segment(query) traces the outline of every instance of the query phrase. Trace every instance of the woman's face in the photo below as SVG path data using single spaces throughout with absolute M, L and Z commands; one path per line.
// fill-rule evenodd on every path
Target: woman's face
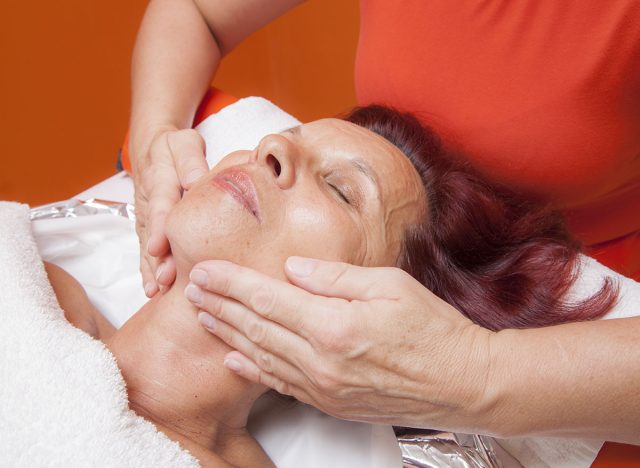
M 188 270 L 196 262 L 207 259 L 225 259 L 282 278 L 284 260 L 293 255 L 340 261 L 365 266 L 395 266 L 406 226 L 418 221 L 424 209 L 425 194 L 418 175 L 406 157 L 393 145 L 380 136 L 348 122 L 336 119 L 322 119 L 281 133 L 265 136 L 254 151 L 238 151 L 227 156 L 193 187 L 172 210 L 167 221 L 167 233 L 179 271 L 181 266 Z

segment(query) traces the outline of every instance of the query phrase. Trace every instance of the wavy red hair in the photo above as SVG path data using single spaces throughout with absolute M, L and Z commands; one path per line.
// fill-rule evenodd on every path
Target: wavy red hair
M 578 303 L 568 303 L 564 298 L 579 272 L 580 244 L 571 237 L 560 214 L 546 207 L 491 184 L 481 178 L 469 167 L 453 158 L 444 151 L 437 135 L 413 116 L 378 104 L 355 109 L 344 119 L 380 135 L 398 147 L 409 159 L 422 179 L 427 195 L 427 212 L 420 224 L 408 227 L 398 265 L 438 296 L 455 307 L 474 322 L 491 330 L 540 327 L 601 318 L 612 307 L 617 297 L 617 288 L 611 279 L 606 279 L 601 289 L 590 297 Z

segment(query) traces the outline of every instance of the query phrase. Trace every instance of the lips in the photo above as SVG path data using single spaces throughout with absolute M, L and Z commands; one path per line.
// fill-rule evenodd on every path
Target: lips
M 256 193 L 255 186 L 249 175 L 245 172 L 236 168 L 230 168 L 216 175 L 210 182 L 214 185 L 228 193 L 259 221 L 261 221 L 259 202 Z

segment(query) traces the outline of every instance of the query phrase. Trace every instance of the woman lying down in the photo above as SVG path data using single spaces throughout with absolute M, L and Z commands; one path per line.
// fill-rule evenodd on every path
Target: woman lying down
M 198 324 L 198 311 L 183 296 L 193 264 L 211 258 L 228 260 L 282 279 L 285 260 L 293 255 L 341 261 L 363 266 L 400 267 L 479 324 L 490 329 L 535 327 L 603 317 L 616 301 L 616 287 L 610 280 L 598 285 L 591 296 L 573 305 L 562 301 L 577 276 L 579 246 L 568 236 L 559 216 L 488 185 L 442 152 L 436 136 L 411 117 L 382 107 L 372 106 L 355 110 L 345 120 L 323 119 L 263 138 L 254 151 L 237 151 L 226 157 L 186 193 L 167 218 L 167 234 L 177 266 L 177 279 L 170 289 L 150 300 L 118 330 L 114 329 L 89 302 L 80 285 L 61 269 L 47 264 L 47 273 L 67 321 L 104 343 L 115 359 L 127 387 L 129 407 L 195 456 L 203 466 L 271 466 L 271 461 L 246 429 L 248 414 L 255 400 L 269 389 L 243 380 L 223 367 L 223 357 L 230 349 Z

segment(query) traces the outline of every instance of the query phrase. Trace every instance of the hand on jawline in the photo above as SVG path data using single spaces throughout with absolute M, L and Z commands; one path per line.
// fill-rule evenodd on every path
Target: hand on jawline
M 286 282 L 226 261 L 205 261 L 194 266 L 185 294 L 200 311 L 198 319 L 207 330 L 235 350 L 225 355 L 225 366 L 242 377 L 292 396 L 331 415 L 345 419 L 419 427 L 442 423 L 447 418 L 458 418 L 462 412 L 472 412 L 481 397 L 489 369 L 491 332 L 475 325 L 451 306 L 437 297 L 404 271 L 389 267 L 360 267 L 343 263 L 296 257 L 290 257 L 285 264 Z M 461 366 L 469 370 L 462 379 L 459 371 Z

